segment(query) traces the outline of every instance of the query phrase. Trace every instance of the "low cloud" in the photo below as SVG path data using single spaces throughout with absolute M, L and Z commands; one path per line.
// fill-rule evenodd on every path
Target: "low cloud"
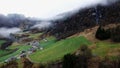
M 53 24 L 50 22 L 42 21 L 44 22 L 38 22 L 32 27 L 30 28 L 35 28 L 42 29 L 47 28 Z
M 2 27 L 4 28 L 0 28 L 0 37 L 3 38 L 9 38 L 11 33 L 13 33 L 13 34 L 18 32 L 21 31 L 19 28 L 6 28 Z
M 65 4 L 58 7 L 58 10 L 57 10 L 57 6 L 56 6 L 56 9 L 54 13 L 52 12 L 50 13 L 50 15 L 53 15 L 53 17 L 50 17 L 46 19 L 49 19 L 49 20 L 52 19 L 52 20 L 55 20 L 55 19 L 62 19 L 71 15 L 72 15 L 78 12 L 79 10 L 86 9 L 86 8 L 94 7 L 98 5 L 101 5 L 101 6 L 106 6 L 106 5 L 109 5 L 116 2 L 120 0 L 75 0 L 73 1 L 73 0 L 71 0 L 68 2 L 64 0 L 63 3 Z M 61 8 L 59 9 L 59 8 Z M 58 10 L 59 10 L 59 11 Z M 49 13 L 49 12 L 48 12 Z M 49 16 L 49 15 L 48 15 Z M 55 15 L 55 16 L 54 16 Z

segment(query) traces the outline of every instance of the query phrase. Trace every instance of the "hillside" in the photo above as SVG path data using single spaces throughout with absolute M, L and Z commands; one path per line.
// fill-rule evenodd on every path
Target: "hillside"
M 84 45 L 84 44 L 88 45 L 90 49 L 92 49 L 93 54 L 98 55 L 96 56 L 101 56 L 102 58 L 108 55 L 109 57 L 110 55 L 111 60 L 114 59 L 115 59 L 115 57 L 119 55 L 118 52 L 119 52 L 120 44 L 120 43 L 115 43 L 110 41 L 112 40 L 106 40 L 102 41 L 95 38 L 95 35 L 98 28 L 98 26 L 88 29 L 84 30 L 83 32 L 77 33 L 67 38 L 56 42 L 51 44 L 51 43 L 48 45 L 52 47 L 46 49 L 42 51 L 39 51 L 31 55 L 30 54 L 31 59 L 37 62 L 43 62 L 52 60 L 53 61 L 58 58 L 56 57 L 59 56 L 60 58 L 60 55 L 58 55 L 58 51 L 59 53 L 59 54 L 67 52 L 67 53 L 65 54 L 74 52 L 77 50 L 75 49 L 74 51 L 68 52 L 65 50 L 64 49 L 64 48 L 69 49 L 69 48 L 73 48 L 76 46 L 78 47 L 76 47 L 76 48 L 80 49 L 79 48 L 81 44 Z M 119 26 L 117 25 L 119 24 L 115 25 L 117 24 L 110 24 L 103 27 L 106 28 L 112 28 L 111 25 L 113 25 L 113 27 Z M 46 58 L 49 56 L 48 55 L 53 57 L 50 58 Z M 38 57 L 41 57 L 37 59 L 36 57 L 40 56 Z M 73 46 L 71 45 L 75 45 L 75 46 Z M 78 46 L 77 45 L 79 44 L 79 46 Z M 56 55 L 58 56 L 55 56 Z
M 48 47 L 42 51 L 37 51 L 37 52 L 30 55 L 31 60 L 35 61 L 36 62 L 46 62 L 55 61 L 60 59 L 66 54 L 75 52 L 81 45 L 91 45 L 91 44 L 87 39 L 82 36 L 78 37 L 75 37 L 69 38 L 56 42 L 52 44 L 50 44 L 46 45 L 51 47 Z M 37 58 L 38 57 L 40 58 Z
M 102 58 L 103 60 L 105 56 L 109 56 L 110 60 L 117 60 L 118 58 L 120 47 L 120 43 L 114 43 L 108 40 L 102 41 L 96 39 L 94 35 L 95 35 L 96 29 L 97 31 L 98 26 L 88 29 L 84 30 L 83 32 L 77 33 L 65 39 L 58 41 L 56 41 L 56 38 L 52 36 L 47 36 L 45 39 L 48 41 L 43 40 L 39 40 L 41 46 L 45 48 L 42 50 L 38 50 L 35 52 L 29 55 L 28 56 L 29 60 L 35 63 L 46 63 L 50 62 L 49 63 L 57 61 L 62 60 L 63 56 L 69 53 L 71 54 L 75 53 L 79 49 L 81 45 L 88 45 L 88 47 L 92 50 L 92 54 L 95 56 L 98 56 Z M 7 59 L 8 59 L 13 56 L 20 56 L 18 55 L 22 52 L 20 51 L 25 51 L 29 49 L 31 47 L 26 45 L 21 44 L 13 43 L 15 44 L 11 44 L 13 45 L 9 47 L 9 49 L 13 50 L 17 48 L 18 50 L 14 52 L 12 52 L 8 54 L 6 53 L 11 51 L 3 51 L 2 52 L 3 53 L 7 55 L 4 55 L 0 56 L 0 61 L 3 62 Z M 39 33 L 37 34 L 30 34 L 29 38 L 30 37 L 32 38 L 35 39 L 41 35 L 43 34 Z M 19 59 L 18 61 L 20 62 L 18 62 L 20 67 L 21 68 L 21 64 Z M 110 24 L 110 25 L 114 25 L 115 24 Z M 106 27 L 107 28 L 109 25 L 107 25 Z
M 42 67 L 34 67 L 35 65 L 42 66 L 42 65 L 46 67 L 43 67 L 44 68 L 73 68 L 73 67 L 70 66 L 75 66 L 74 68 L 79 68 L 81 67 L 78 66 L 84 66 L 82 67 L 81 68 L 110 68 L 119 68 L 120 66 L 120 42 L 115 42 L 110 39 L 111 37 L 107 39 L 103 40 L 98 39 L 96 36 L 98 28 L 101 27 L 105 30 L 102 31 L 109 29 L 109 31 L 111 31 L 115 28 L 119 27 L 120 25 L 120 2 L 118 2 L 113 4 L 105 6 L 101 6 L 99 5 L 94 7 L 81 10 L 77 11 L 79 12 L 66 18 L 65 19 L 52 21 L 54 23 L 53 26 L 42 31 L 38 31 L 34 29 L 35 30 L 29 31 L 23 31 L 22 33 L 18 33 L 19 37 L 15 34 L 15 38 L 14 42 L 3 50 L 1 48 L 0 53 L 0 63 L 4 63 L 2 64 L 0 64 L 0 68 L 2 66 L 8 65 L 8 67 L 6 68 L 9 68 L 9 66 L 13 66 L 17 65 L 19 66 L 15 68 L 22 68 L 22 66 L 29 66 L 23 68 L 42 68 Z M 6 41 L 0 40 L 0 45 L 4 43 Z M 64 66 L 69 66 L 71 67 L 60 67 L 62 66 L 66 65 Z M 120 32 L 117 32 L 117 35 L 120 35 Z M 109 33 L 110 36 L 113 33 Z M 116 37 L 120 38 L 117 36 L 116 36 Z M 103 67 L 101 67 L 99 66 L 103 66 Z M 104 66 L 108 66 L 106 67 L 104 67 Z
M 95 38 L 95 35 L 98 28 L 98 26 L 94 27 L 89 29 L 87 29 L 82 32 L 75 34 L 69 37 L 83 36 L 93 43 L 89 48 L 90 48 L 94 51 L 92 52 L 98 55 L 103 57 L 104 56 L 105 57 L 107 55 L 112 57 L 110 58 L 112 58 L 119 55 L 120 45 L 120 43 L 116 43 L 109 39 L 107 40 L 99 40 Z M 110 24 L 103 27 L 106 29 L 113 28 L 115 28 L 120 25 L 120 24 Z
M 57 40 L 62 39 L 77 33 L 80 32 L 84 31 L 86 29 L 93 27 L 97 25 L 106 25 L 112 23 L 120 23 L 120 11 L 119 13 L 120 9 L 120 2 L 116 2 L 118 3 L 115 3 L 111 5 L 105 6 L 101 6 L 99 5 L 95 7 L 85 9 L 81 10 L 77 13 L 73 15 L 68 17 L 68 18 L 61 20 L 57 20 L 53 22 L 57 23 L 53 26 L 55 27 L 49 28 L 51 29 L 47 32 L 51 32 L 50 33 L 58 38 L 59 39 Z

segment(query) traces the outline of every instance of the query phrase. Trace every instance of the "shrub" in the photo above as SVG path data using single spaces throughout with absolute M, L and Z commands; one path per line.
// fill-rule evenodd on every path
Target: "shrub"
M 76 56 L 74 55 L 68 54 L 64 56 L 63 61 L 63 68 L 74 68 L 76 60 Z
M 88 59 L 89 59 L 93 56 L 92 55 L 91 51 L 88 47 L 87 45 L 82 45 L 78 51 L 80 53 L 78 55 L 74 55 L 68 54 L 64 56 L 63 61 L 63 68 L 87 68 L 88 66 L 88 61 L 87 63 Z
M 90 49 L 89 49 L 87 45 L 82 45 L 80 48 L 81 53 L 80 51 L 81 54 L 79 55 L 86 57 L 88 59 L 92 57 L 92 53 Z
M 97 29 L 95 37 L 100 40 L 106 40 L 110 38 L 111 36 L 110 30 L 109 29 L 107 30 L 103 29 L 101 26 Z
M 79 50 L 79 55 L 77 56 L 77 60 L 75 68 L 87 68 L 88 66 L 88 58 L 89 60 L 92 56 L 92 53 L 90 49 L 89 49 L 87 45 L 82 45 Z

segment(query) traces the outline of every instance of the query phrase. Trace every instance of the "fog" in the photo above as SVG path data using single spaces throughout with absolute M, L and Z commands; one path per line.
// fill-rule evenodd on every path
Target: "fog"
M 21 23 L 25 21 L 26 19 L 24 15 L 16 14 L 9 14 L 6 16 L 2 14 L 0 16 L 0 27 L 16 27 Z
M 69 0 L 69 2 L 67 0 L 65 1 L 66 0 L 63 1 L 61 0 L 60 3 L 63 2 L 64 4 L 64 5 L 61 5 L 61 8 L 65 8 L 62 10 L 58 11 L 60 7 L 58 7 L 56 5 L 56 12 L 55 13 L 51 12 L 52 13 L 47 12 L 50 14 L 52 14 L 49 18 L 49 15 L 45 17 L 45 20 L 53 20 L 62 19 L 66 19 L 64 18 L 72 15 L 76 13 L 80 10 L 92 7 L 99 6 L 97 5 L 105 6 L 109 5 L 118 1 L 120 0 L 76 0 L 72 1 L 74 0 Z M 40 23 L 35 25 L 31 28 L 39 28 L 39 29 L 48 27 L 52 25 L 53 24 L 55 23 L 49 22 L 42 22 Z M 70 4 L 66 4 L 64 3 L 68 3 Z M 54 0 L 50 0 L 52 1 Z M 66 7 L 67 5 L 67 9 Z
M 35 25 L 30 28 L 37 28 L 42 29 L 47 28 L 53 24 L 51 22 L 43 21 L 41 22 L 37 22 L 36 25 Z
M 0 28 L 0 36 L 3 38 L 9 38 L 11 33 L 13 34 L 18 32 L 21 31 L 19 28 Z
M 55 16 L 62 13 L 71 11 L 75 11 L 79 9 L 84 9 L 82 8 L 90 7 L 98 5 L 106 5 L 114 2 L 118 0 L 11 0 L 13 1 L 9 0 L 0 0 L 0 13 L 7 15 L 7 14 L 14 13 L 23 14 L 28 17 L 37 17 L 41 19 L 50 19 L 54 17 L 56 18 Z
M 27 23 L 27 24 L 32 26 L 32 25 L 36 24 L 36 22 L 40 21 L 40 19 L 38 20 L 37 18 L 25 17 L 24 15 L 20 14 L 10 14 L 6 15 L 0 14 L 0 28 L 3 27 L 9 28 L 18 27 L 21 25 L 19 24 Z
M 9 37 L 10 32 L 11 33 L 15 33 L 21 30 L 18 27 L 21 22 L 25 22 L 27 20 L 28 23 L 28 18 L 33 25 L 34 23 L 34 25 L 30 27 L 33 28 L 37 28 L 41 29 L 42 28 L 46 28 L 53 24 L 47 20 L 50 20 L 61 19 L 67 16 L 75 13 L 79 10 L 86 9 L 84 8 L 94 7 L 98 5 L 100 5 L 105 6 L 115 2 L 119 0 L 11 0 L 13 1 L 9 0 L 0 0 L 0 35 L 4 37 Z M 36 22 L 38 21 L 35 21 L 39 19 L 40 20 L 43 22 Z M 46 20 L 48 21 L 46 23 L 45 19 Z M 41 20 L 45 20 L 43 21 Z M 32 18 L 29 18 L 30 17 Z M 9 27 L 11 28 L 8 28 Z

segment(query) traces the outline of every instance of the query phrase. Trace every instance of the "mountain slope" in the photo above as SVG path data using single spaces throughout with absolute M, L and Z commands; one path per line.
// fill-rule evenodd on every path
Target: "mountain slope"
M 46 62 L 44 63 L 48 62 L 55 61 L 60 59 L 66 54 L 75 52 L 81 45 L 86 45 L 84 44 L 89 45 L 91 44 L 87 39 L 82 36 L 78 36 L 76 37 L 68 38 L 64 40 L 58 41 L 57 42 L 52 44 L 48 44 L 50 47 L 43 49 L 45 50 L 39 51 L 38 51 L 30 55 L 31 60 L 35 62 L 43 62 L 41 63 Z M 37 58 L 38 57 L 40 58 Z
M 81 32 L 85 29 L 93 27 L 97 25 L 97 24 L 102 25 L 106 25 L 112 23 L 120 23 L 120 11 L 119 13 L 120 9 L 120 2 L 119 2 L 106 6 L 99 6 L 99 5 L 95 7 L 85 9 L 81 10 L 77 13 L 65 19 L 61 20 L 62 19 L 54 21 L 55 23 L 54 27 L 50 28 L 51 29 L 47 32 L 49 32 L 53 35 L 57 37 L 58 40 L 65 38 L 74 34 L 78 32 Z

